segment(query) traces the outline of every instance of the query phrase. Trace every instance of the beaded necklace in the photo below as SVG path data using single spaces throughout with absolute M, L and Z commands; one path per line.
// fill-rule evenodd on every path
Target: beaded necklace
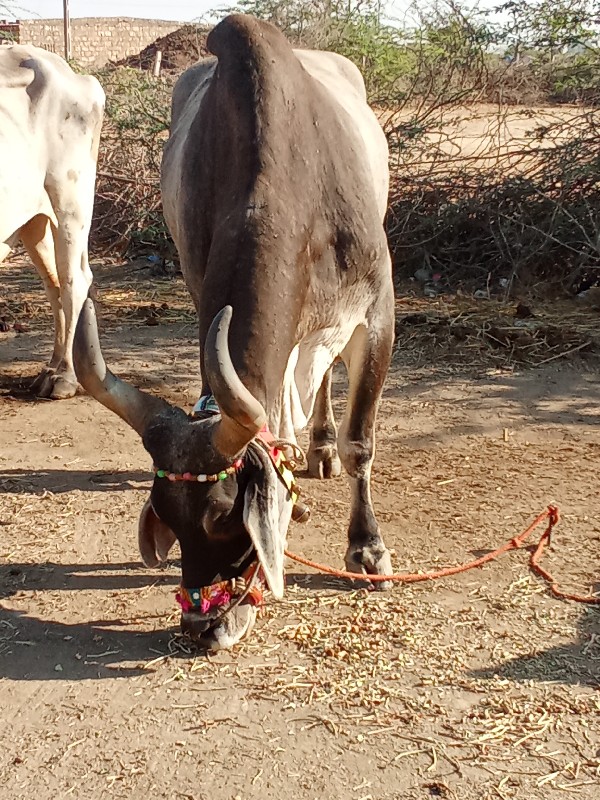
M 157 478 L 165 478 L 172 482 L 185 481 L 197 482 L 201 483 L 206 482 L 215 482 L 224 480 L 229 476 L 233 474 L 243 466 L 243 459 L 239 458 L 234 464 L 219 472 L 214 474 L 194 474 L 187 472 L 182 474 L 172 473 L 166 470 L 158 468 L 154 465 L 153 470 Z

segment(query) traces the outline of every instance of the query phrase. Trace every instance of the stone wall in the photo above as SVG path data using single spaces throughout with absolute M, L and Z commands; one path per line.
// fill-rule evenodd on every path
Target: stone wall
M 173 21 L 151 20 L 131 18 L 83 18 L 71 20 L 71 43 L 72 59 L 83 66 L 101 66 L 110 61 L 116 61 L 138 53 L 155 40 L 181 27 L 182 23 Z M 63 19 L 48 19 L 46 20 L 22 20 L 18 23 L 19 29 L 18 39 L 22 43 L 30 43 L 64 56 Z

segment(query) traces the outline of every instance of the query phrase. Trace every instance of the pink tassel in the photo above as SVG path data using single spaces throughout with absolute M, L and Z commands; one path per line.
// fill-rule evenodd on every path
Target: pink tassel
M 187 598 L 182 595 L 181 593 L 177 592 L 176 595 L 176 600 L 180 606 L 183 612 L 186 613 L 192 608 L 192 605 Z

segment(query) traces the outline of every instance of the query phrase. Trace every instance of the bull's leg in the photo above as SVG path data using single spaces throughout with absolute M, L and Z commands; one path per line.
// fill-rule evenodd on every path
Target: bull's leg
M 349 542 L 345 560 L 348 571 L 372 574 L 391 574 L 391 559 L 383 541 L 373 509 L 370 490 L 371 469 L 375 448 L 374 430 L 377 410 L 390 361 L 393 338 L 393 313 L 380 312 L 377 320 L 372 320 L 367 328 L 360 326 L 356 329 L 342 356 L 347 367 L 349 379 L 348 403 L 338 437 L 338 444 L 341 460 L 350 478 L 352 497 L 351 515 L 348 534 Z M 388 581 L 374 584 L 375 588 L 382 590 L 392 586 Z
M 311 477 L 324 478 L 338 477 L 341 473 L 341 464 L 337 450 L 337 429 L 331 401 L 332 367 L 327 370 L 315 400 L 309 449 L 307 457 L 308 463 L 308 472 Z
M 32 389 L 38 396 L 51 397 L 56 399 L 73 396 L 77 387 L 76 382 L 68 382 L 57 372 L 64 357 L 65 347 L 65 318 L 61 298 L 59 279 L 55 262 L 54 244 L 50 222 L 46 216 L 38 215 L 28 222 L 20 231 L 20 236 L 25 247 L 43 282 L 52 309 L 54 321 L 54 347 L 51 359 L 47 367 L 43 369 L 32 385 Z

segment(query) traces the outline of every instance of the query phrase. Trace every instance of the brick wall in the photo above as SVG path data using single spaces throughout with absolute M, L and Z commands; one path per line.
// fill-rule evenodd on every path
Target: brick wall
M 84 66 L 101 66 L 110 61 L 115 61 L 138 53 L 145 47 L 156 39 L 181 27 L 182 23 L 172 21 L 150 20 L 131 18 L 83 18 L 71 20 L 71 47 L 73 60 Z M 64 56 L 63 23 L 62 19 L 48 19 L 46 20 L 22 20 L 18 23 L 19 29 L 18 39 L 22 43 L 29 43 L 57 53 Z

